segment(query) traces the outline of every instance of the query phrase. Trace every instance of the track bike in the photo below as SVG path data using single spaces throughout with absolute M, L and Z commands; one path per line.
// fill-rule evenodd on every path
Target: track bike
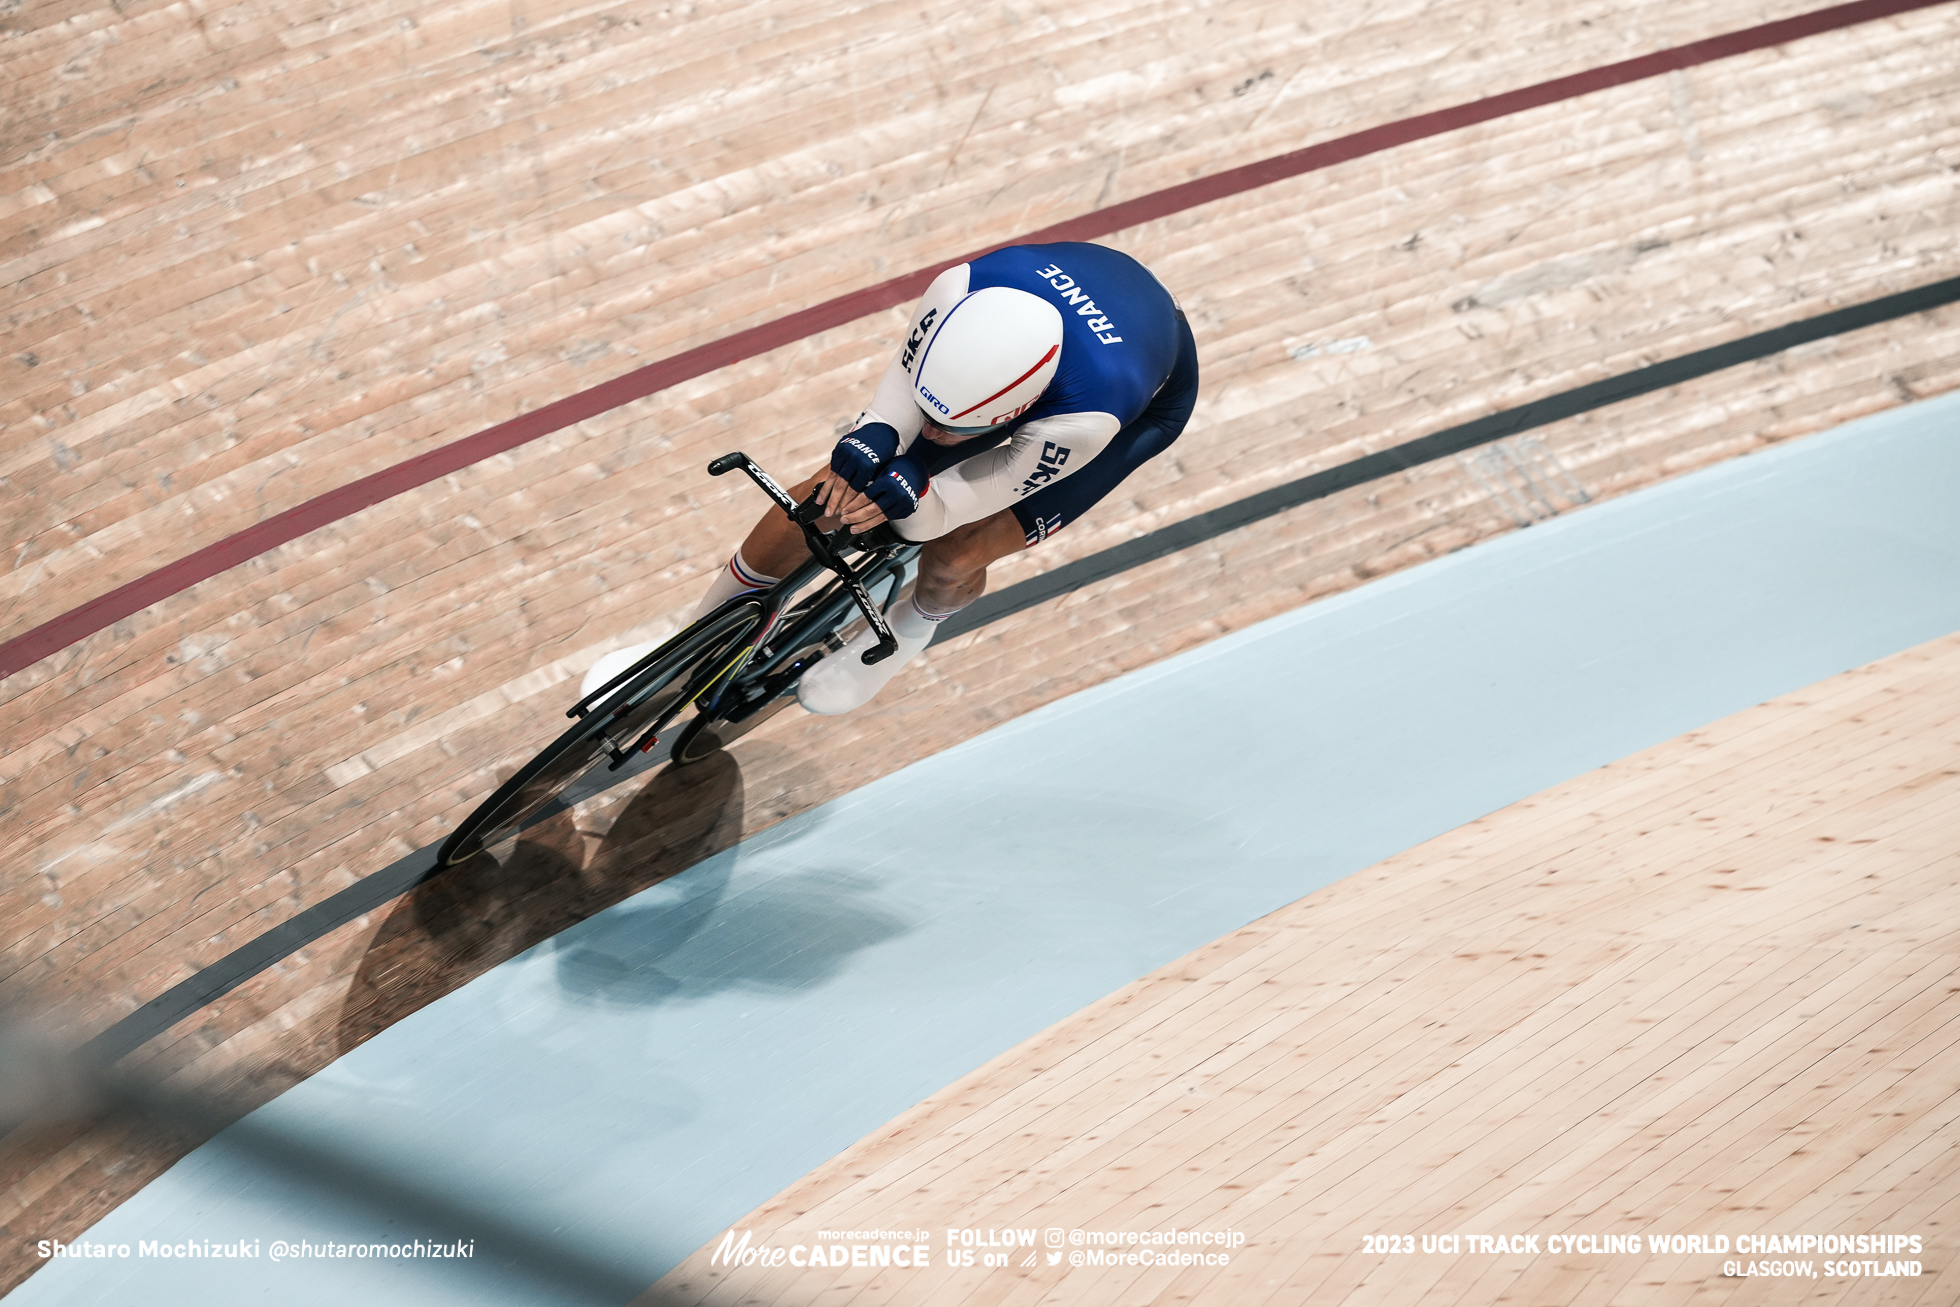
M 713 460 L 706 470 L 715 477 L 740 469 L 803 530 L 810 557 L 768 589 L 729 599 L 566 710 L 576 723 L 507 780 L 447 837 L 437 853 L 437 870 L 458 865 L 517 833 L 536 815 L 603 762 L 615 772 L 639 753 L 649 752 L 691 705 L 696 711 L 673 738 L 669 763 L 682 766 L 699 761 L 751 731 L 788 705 L 804 673 L 851 638 L 846 628 L 859 616 L 875 630 L 879 642 L 861 656 L 872 665 L 895 652 L 897 645 L 885 617 L 920 549 L 883 525 L 855 536 L 846 525 L 826 534 L 815 526 L 823 512 L 813 496 L 799 504 L 749 457 L 738 451 Z M 826 573 L 829 582 L 799 602 L 797 595 Z

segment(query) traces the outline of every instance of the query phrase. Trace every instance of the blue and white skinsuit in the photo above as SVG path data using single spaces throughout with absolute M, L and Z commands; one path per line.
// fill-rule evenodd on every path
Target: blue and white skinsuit
M 922 542 L 1011 508 L 1031 546 L 1076 520 L 1143 462 L 1166 449 L 1180 434 L 1196 403 L 1198 380 L 1195 341 L 1169 292 L 1135 258 L 1087 242 L 1007 247 L 947 270 L 936 277 L 913 310 L 904 344 L 887 369 L 870 404 L 853 426 L 883 421 L 899 433 L 899 450 L 921 463 L 931 479 L 915 513 L 892 524 L 902 537 Z M 956 445 L 942 446 L 919 440 L 925 417 L 914 398 L 910 377 L 927 321 L 941 318 L 966 294 L 997 285 L 1028 292 L 1054 303 L 1063 316 L 1063 341 L 1055 377 L 1032 407 L 1004 427 Z

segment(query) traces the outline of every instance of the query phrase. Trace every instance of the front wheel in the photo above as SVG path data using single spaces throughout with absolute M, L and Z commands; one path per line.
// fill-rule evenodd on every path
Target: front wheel
M 623 685 L 513 775 L 450 834 L 437 854 L 437 868 L 453 867 L 520 831 L 526 822 L 603 760 L 631 748 L 640 737 L 660 728 L 741 656 L 762 615 L 760 604 L 746 604 L 701 622 L 649 656 L 645 667 L 629 673 Z
M 703 712 L 686 724 L 670 750 L 670 761 L 677 766 L 691 765 L 723 749 L 773 717 L 794 702 L 796 684 L 804 670 L 826 651 L 820 644 L 808 650 L 781 672 L 764 683 L 757 692 L 759 696 L 767 696 L 767 701 L 756 706 L 751 698 L 747 711 L 733 718 L 720 712 Z

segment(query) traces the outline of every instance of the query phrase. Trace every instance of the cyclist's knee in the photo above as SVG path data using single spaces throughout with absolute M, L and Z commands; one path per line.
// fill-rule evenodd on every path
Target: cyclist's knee
M 981 521 L 965 525 L 924 544 L 920 557 L 920 578 L 928 585 L 947 583 L 966 578 L 984 570 L 992 563 L 1026 546 L 1024 535 L 1010 512 L 1003 512 Z
M 918 584 L 926 589 L 936 591 L 946 586 L 958 584 L 967 580 L 986 566 L 986 562 L 975 562 L 972 553 L 959 551 L 944 544 L 950 537 L 943 537 L 927 544 L 922 550 L 919 558 Z

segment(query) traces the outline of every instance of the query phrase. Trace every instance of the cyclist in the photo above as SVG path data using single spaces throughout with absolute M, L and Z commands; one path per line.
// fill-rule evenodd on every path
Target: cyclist
M 867 668 L 859 657 L 877 638 L 869 629 L 812 668 L 799 683 L 798 700 L 810 712 L 845 713 L 865 703 L 929 643 L 938 625 L 984 592 L 987 566 L 1064 529 L 1181 433 L 1196 403 L 1198 372 L 1194 338 L 1169 292 L 1139 263 L 1123 253 L 1085 242 L 1007 247 L 940 273 L 913 310 L 904 342 L 852 429 L 838 440 L 827 466 L 790 492 L 801 501 L 815 488 L 832 530 L 840 519 L 860 533 L 888 520 L 899 536 L 922 543 L 917 581 L 899 596 L 890 614 L 898 652 Z M 801 531 L 773 508 L 757 524 L 710 587 L 694 616 L 703 616 L 731 597 L 772 585 L 807 556 Z M 586 678 L 587 693 L 647 652 L 649 646 L 608 655 Z

